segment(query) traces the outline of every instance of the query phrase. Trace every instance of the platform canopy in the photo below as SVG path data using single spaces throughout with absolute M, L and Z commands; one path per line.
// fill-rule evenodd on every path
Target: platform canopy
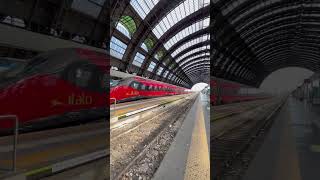
M 137 74 L 137 75 L 178 85 L 191 88 L 193 84 L 200 82 L 209 82 L 210 66 L 210 33 L 209 29 L 210 19 L 210 0 L 114 0 L 111 5 L 112 9 L 111 13 L 112 21 L 110 49 L 110 54 L 112 58 L 111 65 L 124 72 Z
M 313 0 L 220 0 L 213 0 L 211 3 L 212 28 L 211 35 L 211 50 L 212 54 L 211 59 L 211 75 L 222 78 L 231 80 L 258 87 L 269 74 L 281 68 L 292 66 L 306 68 L 313 71 L 320 71 L 320 33 L 319 29 L 320 23 L 320 2 Z

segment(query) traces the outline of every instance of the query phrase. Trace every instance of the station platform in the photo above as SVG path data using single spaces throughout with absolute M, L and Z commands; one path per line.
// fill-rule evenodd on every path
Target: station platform
M 210 168 L 209 151 L 210 125 L 209 121 L 210 111 L 210 104 L 209 97 L 200 93 L 195 102 L 190 110 L 187 115 L 182 125 L 170 147 L 161 164 L 153 178 L 155 180 L 180 179 L 210 179 Z
M 255 179 L 264 180 L 318 180 L 320 176 L 319 166 L 320 158 L 320 136 L 315 132 L 320 130 L 320 126 L 315 125 L 320 122 L 320 106 L 312 106 L 306 102 L 300 101 L 290 97 L 277 116 L 271 129 L 264 142 L 251 163 L 243 180 L 257 180 Z
M 184 94 L 182 95 L 178 95 L 161 97 L 155 98 L 145 99 L 134 101 L 116 104 L 111 104 L 110 107 L 111 127 L 114 122 L 115 122 L 119 119 L 127 117 L 137 113 L 151 109 L 165 104 L 170 103 L 177 100 L 182 99 L 187 96 L 189 96 L 189 94 Z
M 12 153 L 12 136 L 0 137 L 0 179 L 16 179 L 15 176 L 21 177 L 21 179 L 48 176 L 86 163 L 92 161 L 102 158 L 106 159 L 107 153 L 106 141 L 107 137 L 106 122 L 99 122 L 97 123 L 92 123 L 71 127 L 48 130 L 23 134 L 18 136 L 16 171 L 13 173 L 11 169 L 13 164 Z

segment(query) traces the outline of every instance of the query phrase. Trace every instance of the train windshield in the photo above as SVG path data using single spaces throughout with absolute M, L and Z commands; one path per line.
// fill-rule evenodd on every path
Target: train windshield
M 14 77 L 23 70 L 26 64 L 27 63 L 22 60 L 20 61 L 21 60 L 10 58 L 2 58 L 4 59 L 0 59 L 0 79 L 6 79 Z
M 25 67 L 23 73 L 31 73 L 36 71 L 39 67 L 39 65 L 40 65 L 47 61 L 48 59 L 49 58 L 45 58 L 40 56 L 38 57 L 37 57 L 33 59 L 31 59 L 27 65 Z
M 110 79 L 110 86 L 113 87 L 117 86 L 120 82 L 121 80 Z

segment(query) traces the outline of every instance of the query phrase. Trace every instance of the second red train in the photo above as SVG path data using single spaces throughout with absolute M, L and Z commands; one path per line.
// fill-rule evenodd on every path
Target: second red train
M 110 103 L 114 103 L 115 100 L 117 103 L 131 101 L 146 98 L 150 98 L 163 96 L 176 95 L 188 93 L 187 89 L 182 87 L 177 86 L 166 83 L 153 80 L 140 77 L 136 76 L 137 77 L 131 77 L 123 79 L 116 84 L 112 87 L 111 86 L 110 97 Z
M 212 106 L 213 105 L 217 105 L 247 101 L 265 98 L 269 97 L 270 96 L 265 93 L 264 93 L 258 89 L 238 83 L 221 79 L 219 78 L 211 78 L 210 84 L 211 88 L 211 93 L 210 98 Z

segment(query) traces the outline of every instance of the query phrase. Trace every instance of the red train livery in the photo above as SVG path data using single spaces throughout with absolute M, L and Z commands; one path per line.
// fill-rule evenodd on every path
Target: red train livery
M 259 91 L 261 90 L 254 88 L 244 85 L 230 81 L 225 80 L 217 78 L 211 78 L 210 84 L 211 88 L 210 87 L 211 91 L 210 100 L 212 105 L 216 105 L 232 103 L 246 101 L 260 99 L 270 97 L 266 94 Z
M 175 95 L 187 93 L 186 89 L 184 88 L 169 84 L 153 80 L 143 78 L 139 77 L 135 76 L 137 77 L 132 77 L 123 79 L 116 85 L 113 87 L 111 87 L 110 96 L 110 103 L 114 103 L 114 99 L 116 99 L 117 103 L 119 102 L 123 102 L 135 100 L 144 98 L 148 98 L 164 96 Z
M 106 108 L 108 96 L 107 90 L 109 70 L 107 55 L 89 50 L 83 49 L 57 49 L 39 55 L 29 60 L 26 66 L 15 77 L 0 79 L 0 115 L 16 115 L 19 120 L 19 126 L 22 127 L 31 125 L 36 127 L 46 125 L 55 124 L 66 121 L 70 121 L 107 117 L 107 113 Z M 0 128 L 1 132 L 13 127 L 13 121 L 8 119 L 0 119 Z

